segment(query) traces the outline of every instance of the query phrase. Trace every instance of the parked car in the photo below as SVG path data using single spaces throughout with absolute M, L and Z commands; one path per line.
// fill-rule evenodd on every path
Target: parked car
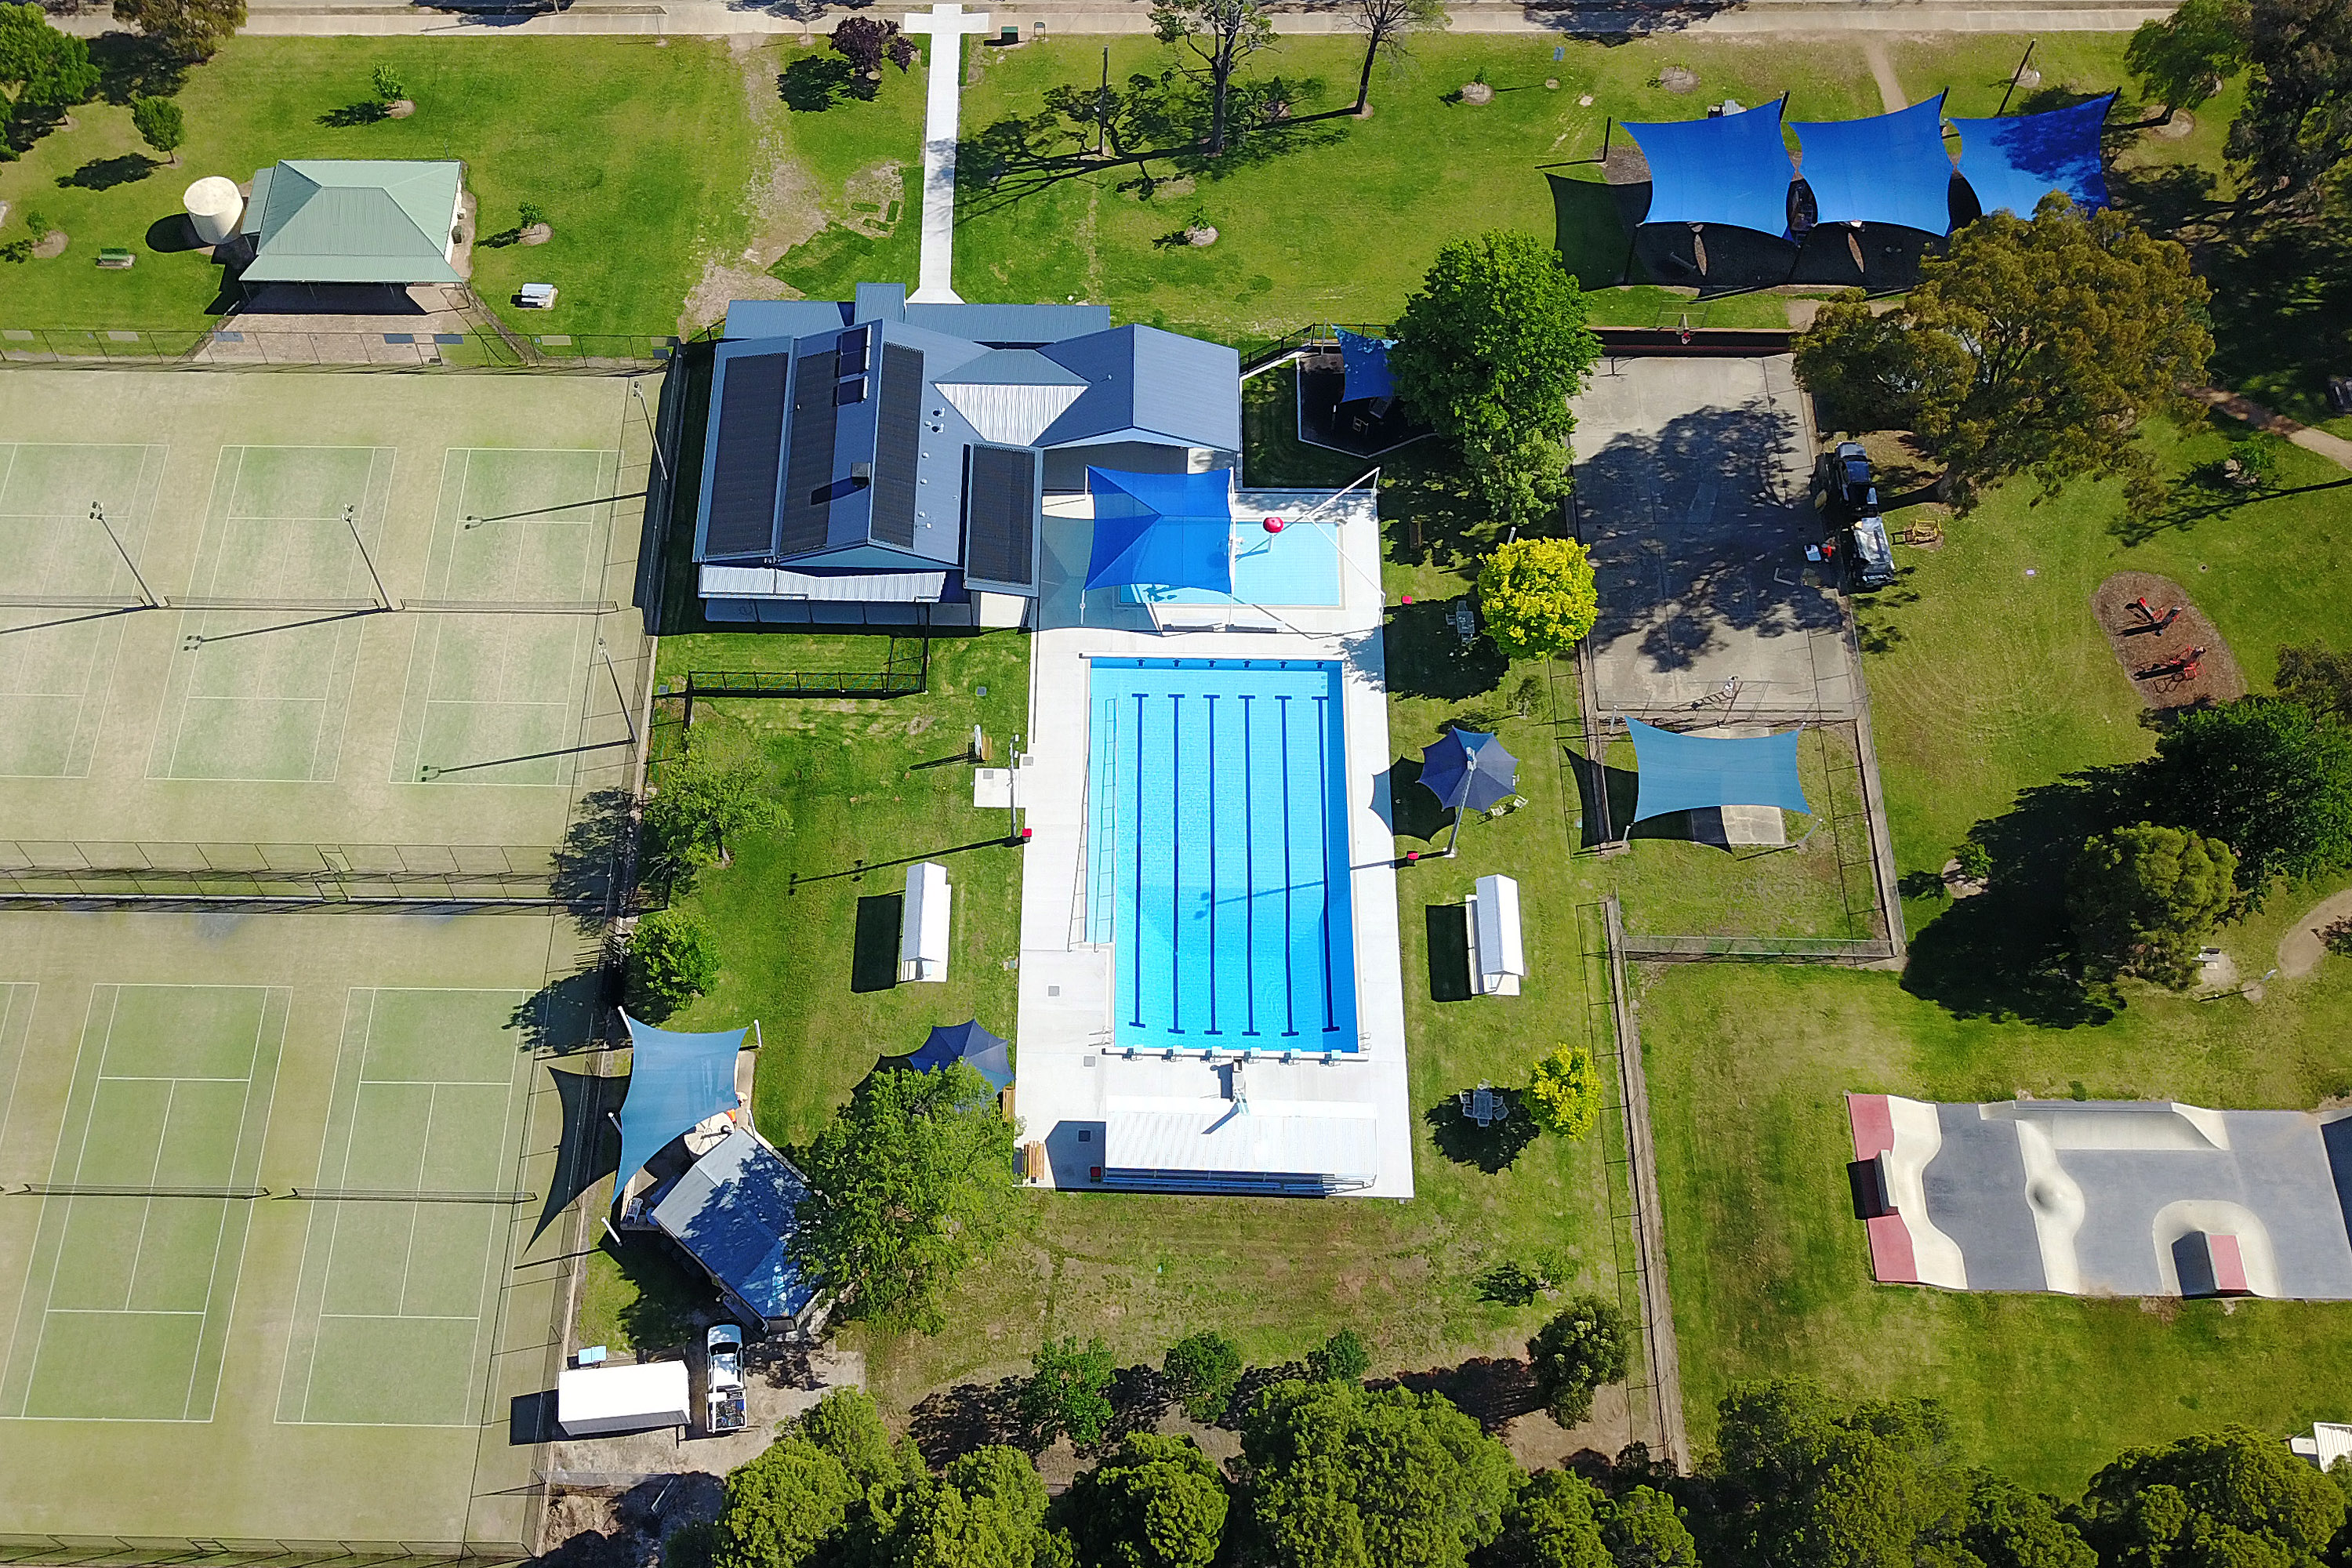
M 1846 531 L 1849 569 L 1854 582 L 1866 590 L 1892 584 L 1895 575 L 1889 539 L 1883 519 L 1877 515 L 1873 490 L 1870 514 L 1857 519 Z
M 742 1330 L 733 1323 L 714 1324 L 707 1333 L 707 1430 L 713 1435 L 740 1431 L 747 1425 L 746 1397 L 742 1377 Z
M 1822 510 L 1832 522 L 1843 522 L 1865 514 L 1873 508 L 1874 493 L 1871 465 L 1863 447 L 1858 442 L 1842 441 L 1818 458 L 1814 479 L 1815 486 L 1822 492 Z

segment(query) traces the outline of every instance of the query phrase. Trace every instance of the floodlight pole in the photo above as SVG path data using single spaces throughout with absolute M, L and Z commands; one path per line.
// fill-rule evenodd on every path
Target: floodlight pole
M 652 450 L 655 459 L 660 469 L 666 487 L 673 482 L 661 449 L 659 436 L 650 410 L 646 405 L 637 378 L 632 377 L 629 384 L 632 395 L 636 398 L 649 432 L 653 437 Z
M 131 574 L 149 607 L 153 608 L 164 607 L 164 602 L 154 595 L 107 518 L 100 502 L 93 500 L 89 515 L 105 531 Z
M 386 611 L 395 610 L 399 607 L 387 592 L 356 525 L 355 506 L 348 505 L 343 510 L 343 519 L 373 581 L 382 608 Z

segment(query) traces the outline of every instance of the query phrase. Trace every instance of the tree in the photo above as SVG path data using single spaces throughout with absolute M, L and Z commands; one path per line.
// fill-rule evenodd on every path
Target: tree
M 1509 1568 L 1612 1568 L 1612 1560 L 1605 1545 L 1597 1514 L 1606 1501 L 1588 1481 L 1570 1471 L 1542 1470 L 1525 1478 L 1505 1511 L 1503 1531 L 1492 1549 L 1492 1558 Z
M 1068 1568 L 1066 1542 L 1055 1552 L 1054 1534 L 1045 1528 L 1047 1492 L 1028 1457 L 1013 1448 L 994 1445 L 957 1456 L 937 1479 L 924 1476 L 908 1488 L 902 1505 L 888 1521 L 889 1533 L 876 1559 L 892 1568 Z
M 1838 1403 L 1811 1384 L 1777 1381 L 1738 1385 L 1718 1405 L 1717 1491 L 1727 1541 L 1738 1559 L 1757 1568 L 1820 1568 L 1820 1564 L 1905 1564 L 1937 1561 L 1932 1548 L 1951 1537 L 1966 1517 L 1970 1477 L 1948 1456 L 1946 1419 L 1933 1400 Z
M 2169 122 L 2178 110 L 2201 107 L 2224 79 L 2242 69 L 2248 61 L 2250 16 L 2247 0 L 2186 0 L 2169 17 L 2142 23 L 2127 43 L 2124 62 L 2146 93 L 2164 104 L 2164 122 Z
M 2182 714 L 2158 742 L 2158 755 L 2147 767 L 2151 816 L 2228 843 L 2237 853 L 2237 885 L 2257 909 L 2275 877 L 2308 878 L 2352 861 L 2352 731 L 2317 718 L 2301 703 L 2276 698 L 2252 697 Z
M 544 208 L 535 202 L 526 200 L 518 205 L 518 226 L 525 230 L 544 226 L 551 227 L 549 216 Z
M 1231 81 L 1239 63 L 1274 42 L 1273 24 L 1263 0 L 1160 0 L 1150 13 L 1155 37 L 1164 44 L 1181 44 L 1201 62 L 1192 74 L 1208 83 L 1212 105 L 1211 128 L 1205 150 L 1210 158 L 1222 157 L 1227 149 Z
M 247 18 L 246 0 L 113 0 L 112 15 L 117 21 L 137 27 L 143 36 L 155 40 L 179 63 L 195 63 L 210 58 L 223 42 L 245 25 Z
M 1444 29 L 1451 20 L 1443 0 L 1347 0 L 1342 15 L 1348 24 L 1365 36 L 1366 47 L 1353 112 L 1360 116 L 1367 112 L 1370 79 L 1378 58 L 1383 52 L 1396 59 L 1406 52 L 1411 33 L 1423 29 Z
M 970 1262 L 992 1251 L 1015 1218 L 1014 1126 L 1002 1115 L 994 1089 L 970 1065 L 959 1061 L 940 1071 L 874 1073 L 857 1087 L 848 1106 L 835 1111 L 799 1160 L 813 1192 L 802 1206 L 790 1245 L 795 1263 L 841 1295 L 845 1315 L 934 1333 L 944 1324 L 937 1301 L 949 1282 Z
M 889 45 L 898 34 L 898 23 L 872 16 L 854 16 L 840 19 L 831 35 L 831 47 L 846 58 L 862 78 L 877 76 Z
M 716 982 L 720 967 L 715 931 L 707 920 L 692 910 L 675 907 L 650 912 L 640 919 L 629 942 L 627 977 L 632 1004 L 647 1020 L 658 1022 L 708 990 Z
M 1600 1507 L 1598 1513 L 1602 1541 L 1616 1568 L 1698 1568 L 1697 1548 L 1680 1509 L 1668 1494 L 1645 1485 L 1636 1485 Z M 2085 1565 L 2053 1564 L 2049 1568 L 2089 1568 Z
M 375 100 L 380 104 L 388 106 L 401 100 L 405 95 L 404 85 L 394 68 L 387 64 L 380 63 L 372 69 L 371 82 Z
M 170 164 L 177 165 L 176 149 L 184 142 L 184 122 L 181 106 L 173 99 L 143 96 L 134 98 L 131 104 L 133 126 L 142 137 L 154 151 L 166 154 Z
M 1391 1388 L 1368 1392 L 1354 1383 L 1287 1381 L 1263 1394 L 1241 1425 L 1243 1454 L 1250 1473 L 1252 1521 L 1261 1556 L 1273 1568 L 1462 1568 L 1469 1552 L 1496 1539 L 1517 1469 L 1508 1451 L 1440 1394 Z
M 1971 1471 L 1965 1521 L 1959 1534 L 1959 1546 L 1983 1568 L 2096 1568 L 2098 1558 L 2074 1526 L 2062 1517 L 2053 1499 L 1979 1469 Z
M 1220 1470 L 1189 1437 L 1138 1433 L 1128 1436 L 1099 1466 L 1076 1477 L 1067 1499 L 1079 1560 L 1092 1568 L 1206 1568 L 1216 1557 L 1230 1504 Z
M 885 53 L 888 60 L 904 74 L 909 69 L 919 52 L 918 47 L 911 38 L 901 33 L 889 38 L 886 46 Z
M 1572 1298 L 1563 1310 L 1540 1328 L 1527 1346 L 1533 1374 L 1553 1419 L 1564 1426 L 1577 1426 L 1590 1416 L 1594 1388 L 1622 1381 L 1628 1373 L 1629 1355 L 1623 1316 L 1614 1303 L 1590 1294 Z
M 1593 1127 L 1601 1103 L 1599 1076 L 1588 1047 L 1562 1045 L 1535 1064 L 1528 1087 L 1528 1104 L 1534 1119 L 1542 1128 L 1567 1137 L 1581 1137 Z
M 46 121 L 87 100 L 99 85 L 100 70 L 91 61 L 86 41 L 52 28 L 41 5 L 0 4 L 0 160 L 15 155 Z
M 2247 100 L 2229 131 L 2228 155 L 2245 169 L 2258 192 L 2304 198 L 2317 195 L 2326 176 L 2352 152 L 2352 10 L 2340 0 L 2258 0 L 2252 5 L 2248 52 L 2252 71 Z
M 1589 633 L 1597 617 L 1597 593 L 1589 555 L 1580 542 L 1559 538 L 1527 538 L 1505 542 L 1488 554 L 1479 572 L 1475 587 L 1489 636 L 1507 658 L 1543 658 L 1565 653 Z
M 1360 1383 L 1370 1369 L 1370 1360 L 1368 1349 L 1353 1328 L 1342 1328 L 1307 1355 L 1306 1363 L 1309 1376 L 1317 1382 Z
M 1046 1340 L 1033 1359 L 1033 1375 L 1023 1386 L 1018 1400 L 1018 1410 L 1036 1446 L 1041 1448 L 1066 1434 L 1076 1447 L 1087 1448 L 1098 1442 L 1115 1415 L 1106 1393 L 1116 1370 L 1113 1357 L 1098 1336 L 1082 1346 L 1074 1335 L 1057 1341 Z
M 1162 1374 L 1192 1420 L 1206 1424 L 1222 1418 L 1240 1381 L 1244 1363 L 1237 1345 L 1214 1331 L 1200 1331 L 1172 1345 L 1163 1359 Z
M 2104 1568 L 2165 1568 L 2165 1564 L 2244 1564 L 2251 1568 L 2314 1568 L 2347 1518 L 2346 1494 L 2335 1482 L 2293 1454 L 2276 1437 L 2235 1425 L 2156 1447 L 2129 1449 L 2093 1478 L 2081 1505 L 2085 1534 Z
M 2029 223 L 1995 212 L 1957 232 L 1946 258 L 1928 261 L 1905 304 L 1881 318 L 1853 290 L 1826 305 L 1795 343 L 1798 378 L 1849 418 L 1866 412 L 1885 426 L 1911 428 L 1924 450 L 1947 468 L 1941 489 L 1958 511 L 1971 510 L 1991 486 L 2015 474 L 2032 473 L 2047 497 L 2077 478 L 2121 477 L 2134 506 L 2160 505 L 2165 490 L 2156 463 L 2133 437 L 2140 421 L 2152 414 L 2194 415 L 2182 385 L 2202 385 L 2212 342 L 2205 311 L 2209 292 L 2179 244 L 2149 237 L 2116 208 L 2084 214 L 2053 193 Z
M 778 1441 L 726 1477 L 725 1499 L 712 1551 L 713 1568 L 798 1568 L 843 1529 L 855 1491 L 842 1463 L 804 1436 L 793 1434 Z
M 2341 724 L 2352 724 L 2352 658 L 2316 644 L 2300 647 L 2280 647 L 2274 685 L 2278 696 L 2295 701 L 2324 720 Z
M 1389 361 L 1395 384 L 1405 402 L 1461 451 L 1475 492 L 1497 520 L 1523 521 L 1567 495 L 1564 445 L 1573 426 L 1569 402 L 1599 356 L 1599 342 L 1586 326 L 1587 306 L 1576 279 L 1564 269 L 1556 249 L 1529 234 L 1496 230 L 1443 246 L 1397 325 Z
M 2235 904 L 2235 858 L 2226 845 L 2190 831 L 2143 824 L 2090 837 L 2072 869 L 2066 901 L 2085 974 L 2102 982 L 2129 973 L 2179 990 L 2196 981 L 2202 941 Z
M 667 770 L 644 811 L 644 832 L 648 873 L 654 879 L 683 891 L 700 869 L 727 864 L 731 858 L 729 842 L 754 830 L 788 829 L 790 822 L 780 805 L 768 795 L 766 772 L 752 758 L 717 758 L 706 752 L 693 754 Z
M 852 1487 L 862 1492 L 876 1487 L 889 1487 L 905 1479 L 905 1471 L 874 1398 L 862 1388 L 852 1386 L 835 1388 L 793 1423 L 791 1429 L 841 1463 Z

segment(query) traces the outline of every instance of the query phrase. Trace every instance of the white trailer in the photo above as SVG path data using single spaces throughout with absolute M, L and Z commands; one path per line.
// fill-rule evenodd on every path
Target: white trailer
M 559 1373 L 557 1422 L 567 1436 L 577 1437 L 687 1426 L 691 1418 L 688 1369 L 682 1360 L 619 1366 L 596 1366 L 569 1369 Z

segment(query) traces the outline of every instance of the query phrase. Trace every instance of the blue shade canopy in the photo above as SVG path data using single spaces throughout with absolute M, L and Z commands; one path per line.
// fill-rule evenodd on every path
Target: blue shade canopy
M 1634 822 L 1672 813 L 1737 805 L 1769 805 L 1811 815 L 1798 773 L 1797 750 L 1801 729 L 1764 737 L 1738 738 L 1685 735 L 1628 719 L 1640 772 Z
M 924 1046 L 907 1058 L 906 1065 L 914 1071 L 941 1070 L 958 1060 L 968 1062 L 1000 1092 L 1013 1081 L 1005 1041 L 986 1030 L 974 1020 L 961 1025 L 933 1026 Z
M 2042 198 L 2055 189 L 2086 210 L 2109 205 L 2101 151 L 2101 133 L 2115 93 L 2080 104 L 2042 113 L 1996 119 L 1955 119 L 1952 122 L 1961 138 L 1959 168 L 1984 212 L 2007 211 L 2021 218 L 2031 219 Z
M 1795 174 L 1780 132 L 1784 100 L 1720 118 L 1679 122 L 1622 123 L 1648 161 L 1652 178 L 1651 203 L 1643 223 L 1722 224 L 1785 237 L 1787 231 L 1787 193 Z
M 1434 793 L 1444 805 L 1456 809 L 1485 810 L 1513 795 L 1517 762 L 1492 734 L 1458 729 L 1449 730 L 1439 742 L 1423 749 L 1421 782 Z
M 1132 473 L 1088 468 L 1087 476 L 1095 504 L 1095 523 L 1087 589 L 1146 585 L 1232 593 L 1230 469 L 1215 469 L 1195 474 Z
M 707 1033 L 679 1033 L 656 1028 L 623 1014 L 634 1050 L 629 1085 L 620 1116 L 623 1147 L 614 1189 L 615 1202 L 632 1179 L 660 1149 L 701 1121 L 738 1106 L 734 1068 L 747 1028 Z
M 1342 402 L 1394 396 L 1392 382 L 1386 356 L 1392 341 L 1365 337 L 1343 329 L 1337 329 L 1343 366 Z
M 1949 186 L 1954 166 L 1941 136 L 1943 93 L 1937 98 L 1895 112 L 1860 120 L 1792 124 L 1802 150 L 1801 173 L 1814 197 L 1820 223 L 1874 223 L 1903 226 L 1939 236 L 1949 232 Z

